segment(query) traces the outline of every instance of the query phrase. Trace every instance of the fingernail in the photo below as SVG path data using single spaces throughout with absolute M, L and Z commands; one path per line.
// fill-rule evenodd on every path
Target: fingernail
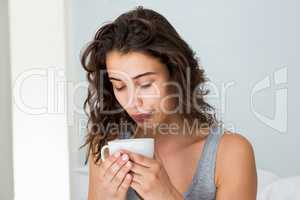
M 131 177 L 130 173 L 129 175 L 128 173 L 126 176 L 127 179 L 130 179 Z
M 127 160 L 128 156 L 125 154 L 122 155 L 122 160 L 125 160 L 123 161 Z
M 118 152 L 113 155 L 117 158 L 120 156 L 120 152 Z

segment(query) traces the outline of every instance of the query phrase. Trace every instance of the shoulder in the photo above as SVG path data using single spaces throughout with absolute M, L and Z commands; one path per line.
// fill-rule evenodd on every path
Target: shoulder
M 253 149 L 252 145 L 248 139 L 244 136 L 239 133 L 227 131 L 224 131 L 223 135 L 221 137 L 219 144 L 219 149 L 223 150 L 224 151 L 219 151 L 220 153 L 222 152 L 222 154 L 225 153 L 237 153 L 241 151 L 244 151 L 249 153 L 254 150 Z
M 253 146 L 247 138 L 238 133 L 227 131 L 225 131 L 221 137 L 218 147 L 217 153 L 215 179 L 216 185 L 219 185 L 225 182 L 230 181 L 230 179 L 234 179 L 238 176 L 241 176 L 241 174 L 249 172 L 249 176 L 256 174 L 255 167 L 255 162 Z

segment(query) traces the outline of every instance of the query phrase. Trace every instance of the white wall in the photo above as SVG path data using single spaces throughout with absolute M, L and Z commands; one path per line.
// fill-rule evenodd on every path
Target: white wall
M 300 157 L 297 156 L 300 149 L 300 139 L 298 117 L 300 110 L 300 96 L 297 88 L 300 84 L 299 74 L 300 30 L 299 24 L 300 14 L 298 10 L 300 2 L 295 0 L 284 1 L 280 0 L 228 1 L 189 1 L 169 0 L 161 1 L 157 0 L 149 1 L 132 0 L 122 1 L 95 0 L 89 1 L 74 0 L 72 7 L 72 25 L 70 34 L 72 47 L 71 58 L 75 67 L 68 72 L 68 76 L 72 81 L 80 83 L 85 80 L 85 74 L 79 62 L 79 54 L 84 45 L 91 39 L 98 28 L 105 22 L 112 20 L 122 13 L 139 5 L 151 8 L 163 14 L 175 27 L 181 35 L 196 51 L 211 81 L 211 94 L 208 100 L 217 107 L 219 115 L 225 123 L 226 128 L 240 133 L 248 138 L 253 145 L 258 168 L 270 171 L 282 177 L 300 175 Z M 78 112 L 72 112 L 72 123 L 69 127 L 73 135 L 70 145 L 72 150 L 71 169 L 77 168 L 83 165 L 84 151 L 75 150 L 83 142 L 85 115 Z M 72 181 L 72 194 L 75 200 L 82 200 L 86 194 L 87 186 L 86 168 L 79 171 L 84 173 L 74 173 Z M 86 96 L 83 87 L 80 92 L 74 95 L 78 111 Z
M 12 149 L 12 132 L 11 109 L 11 93 L 10 74 L 9 51 L 8 12 L 8 5 L 7 0 L 0 0 L 0 45 L 0 108 L 0 170 L 0 200 L 13 200 L 13 188 L 14 190 L 13 181 L 13 162 L 12 158 L 13 154 Z
M 300 174 L 300 159 L 297 155 L 299 151 L 300 139 L 298 124 L 298 119 L 300 96 L 297 87 L 300 81 L 298 77 L 300 73 L 299 69 L 300 35 L 299 21 L 300 15 L 297 9 L 300 5 L 299 1 L 264 0 L 244 1 L 154 1 L 111 1 L 103 0 L 85 1 L 75 0 L 73 6 L 73 41 L 74 45 L 73 58 L 77 68 L 71 74 L 78 80 L 84 80 L 84 73 L 79 64 L 79 51 L 105 21 L 112 20 L 121 13 L 140 5 L 156 10 L 166 16 L 182 36 L 197 52 L 212 83 L 212 94 L 209 99 L 218 108 L 227 128 L 245 135 L 253 143 L 258 167 L 272 171 L 281 176 L 288 176 Z M 78 95 L 78 102 L 82 101 L 83 97 Z M 77 156 L 82 158 L 82 153 Z
M 55 199 L 64 200 L 70 199 L 69 161 L 66 96 L 66 86 L 65 73 L 68 62 L 67 58 L 68 51 L 67 32 L 67 10 L 65 6 L 66 1 L 56 0 L 46 0 L 42 1 L 32 0 L 25 1 L 9 0 L 10 28 L 11 60 L 11 70 L 13 91 L 13 143 L 15 200 L 51 200 Z

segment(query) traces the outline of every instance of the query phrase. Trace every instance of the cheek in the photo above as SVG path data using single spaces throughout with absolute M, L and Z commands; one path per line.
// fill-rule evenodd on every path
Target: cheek
M 161 98 L 161 103 L 165 110 L 169 114 L 173 114 L 178 111 L 178 104 L 179 98 L 182 98 L 182 96 L 176 92 L 176 90 L 174 86 L 170 86 L 170 85 L 163 91 L 162 100 Z
M 156 82 L 152 83 L 151 87 L 143 89 L 140 90 L 139 95 L 141 95 L 142 98 L 144 103 L 148 105 L 151 105 L 157 108 L 159 107 L 161 99 L 165 98 L 168 94 L 167 92 L 168 92 L 167 88 L 164 85 L 162 81 L 154 81 Z
M 117 100 L 122 107 L 125 107 L 128 102 L 127 101 L 127 97 L 126 93 L 122 92 L 124 93 L 116 92 L 114 92 L 114 94 Z
M 154 104 L 156 113 L 153 119 L 153 123 L 158 124 L 163 122 L 167 119 L 169 115 L 173 113 L 174 110 L 176 110 L 174 104 L 175 106 L 175 100 L 174 102 L 175 97 L 174 97 L 167 92 L 170 92 L 166 89 L 162 88 L 160 90 L 159 98 L 156 98 Z
M 144 103 L 148 105 L 154 105 L 158 103 L 159 103 L 160 97 L 161 97 L 161 93 L 159 87 L 155 86 L 157 85 L 152 85 L 150 88 L 142 89 L 138 93 L 138 95 L 142 98 Z
M 176 97 L 171 93 L 170 88 L 169 88 L 165 85 L 160 85 L 162 86 L 158 87 L 158 91 L 156 91 L 156 97 L 154 101 L 155 101 L 155 106 L 157 111 L 162 112 L 161 114 L 165 113 L 163 112 L 168 112 L 172 110 L 176 104 Z

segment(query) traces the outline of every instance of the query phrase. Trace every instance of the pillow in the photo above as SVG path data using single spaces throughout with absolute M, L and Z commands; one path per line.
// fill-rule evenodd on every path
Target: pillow
M 258 199 L 261 200 L 300 200 L 300 176 L 294 176 L 296 177 L 292 177 L 280 179 L 272 183 L 263 190 Z
M 267 186 L 276 181 L 279 180 L 279 177 L 273 173 L 269 171 L 261 169 L 257 169 L 257 179 L 258 177 L 257 193 L 258 195 L 256 196 L 260 196 L 261 193 Z

